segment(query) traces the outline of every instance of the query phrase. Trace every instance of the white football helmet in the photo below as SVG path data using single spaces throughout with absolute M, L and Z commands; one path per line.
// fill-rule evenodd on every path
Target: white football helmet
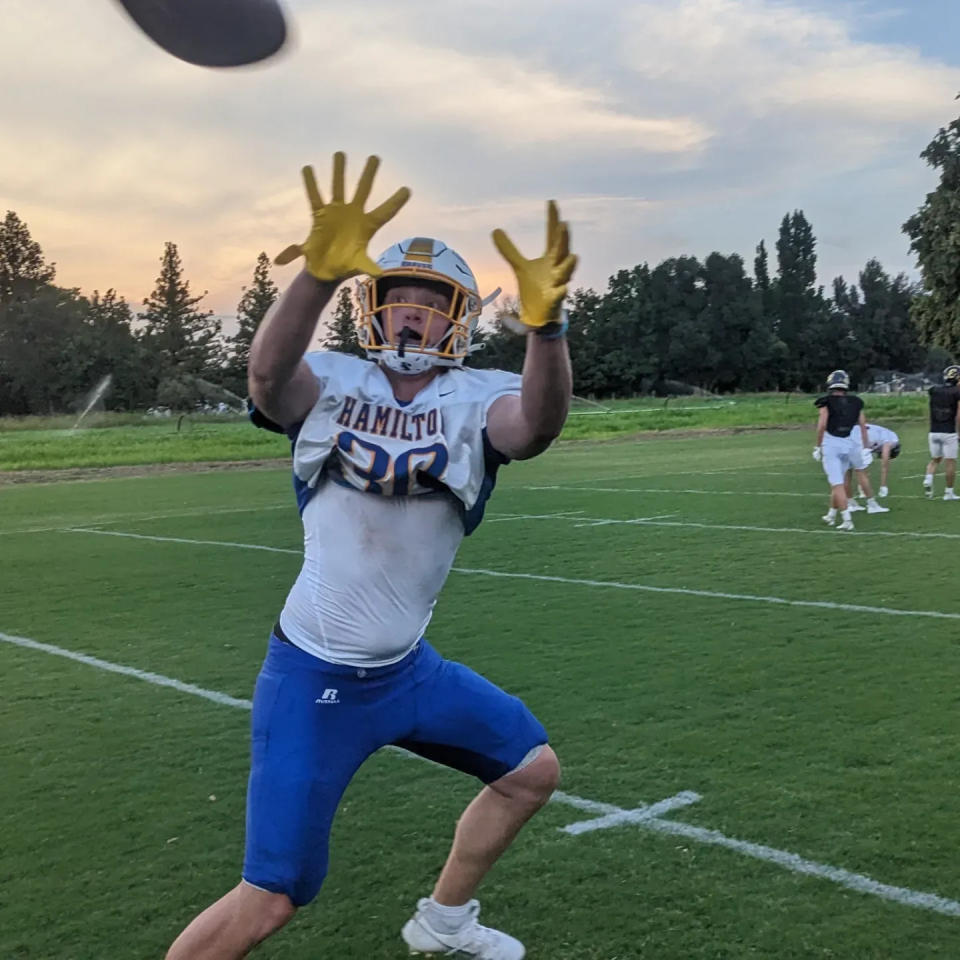
M 376 261 L 383 271 L 379 277 L 367 277 L 357 283 L 361 322 L 360 341 L 369 359 L 376 360 L 399 373 L 414 374 L 423 372 L 434 366 L 460 366 L 471 351 L 471 342 L 484 304 L 479 295 L 476 279 L 466 262 L 453 250 L 440 241 L 429 238 L 409 238 L 391 246 Z M 394 342 L 395 331 L 390 329 L 383 302 L 390 286 L 418 285 L 441 288 L 450 298 L 450 309 L 445 312 L 431 308 L 419 307 L 428 311 L 428 319 L 420 337 L 401 338 L 400 344 Z M 445 326 L 445 332 L 436 343 L 432 343 L 439 325 Z M 390 304 L 394 308 L 406 304 Z

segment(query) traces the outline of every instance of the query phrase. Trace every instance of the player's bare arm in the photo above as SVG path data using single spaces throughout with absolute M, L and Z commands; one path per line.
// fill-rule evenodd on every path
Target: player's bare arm
M 867 428 L 867 423 L 865 418 L 865 414 L 861 411 L 859 418 L 858 425 L 861 432 L 862 442 L 862 446 L 864 450 L 869 450 L 870 446 Z
M 568 224 L 560 220 L 556 204 L 552 200 L 548 204 L 546 251 L 541 258 L 525 259 L 502 230 L 493 231 L 493 239 L 498 250 L 511 266 L 517 278 L 521 309 L 520 322 L 527 331 L 527 344 L 520 397 L 510 396 L 500 397 L 489 409 L 487 424 L 488 438 L 495 449 L 514 459 L 527 459 L 543 452 L 559 434 L 566 419 L 572 393 L 572 374 L 561 315 L 562 303 L 578 258 L 570 253 Z
M 305 267 L 258 330 L 251 345 L 248 378 L 251 399 L 265 415 L 283 426 L 289 426 L 304 418 L 318 398 L 318 386 L 303 357 L 312 338 L 322 310 L 342 281 L 360 274 L 378 275 L 381 271 L 367 253 L 367 246 L 374 233 L 394 216 L 410 197 L 410 191 L 403 187 L 369 213 L 363 209 L 371 191 L 379 160 L 372 156 L 368 158 L 352 201 L 345 200 L 345 155 L 339 152 L 334 155 L 332 198 L 324 204 L 311 166 L 304 167 L 302 173 L 312 217 L 311 231 L 304 243 L 290 245 L 274 261 L 282 266 L 301 256 L 305 258 Z
M 819 410 L 816 432 L 816 448 L 822 447 L 824 436 L 829 415 L 829 411 L 827 407 L 821 407 Z

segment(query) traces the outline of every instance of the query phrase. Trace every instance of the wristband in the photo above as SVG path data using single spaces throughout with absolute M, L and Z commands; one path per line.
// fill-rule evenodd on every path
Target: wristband
M 569 325 L 569 319 L 567 311 L 565 309 L 561 314 L 561 319 L 555 322 L 549 323 L 533 331 L 538 338 L 542 340 L 556 340 L 566 336 Z

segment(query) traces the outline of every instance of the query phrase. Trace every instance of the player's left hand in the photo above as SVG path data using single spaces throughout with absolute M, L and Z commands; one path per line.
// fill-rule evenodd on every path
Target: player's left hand
M 320 281 L 338 282 L 360 274 L 379 275 L 381 270 L 367 253 L 367 246 L 374 233 L 394 216 L 409 199 L 410 191 L 406 186 L 398 190 L 381 205 L 368 212 L 363 209 L 371 190 L 380 158 L 374 156 L 368 157 L 352 201 L 345 201 L 345 153 L 337 152 L 334 156 L 332 195 L 331 202 L 324 204 L 311 166 L 303 167 L 302 174 L 312 213 L 313 227 L 304 243 L 290 245 L 275 258 L 275 264 L 284 265 L 301 256 L 305 257 L 307 271 Z
M 569 252 L 569 224 L 560 220 L 556 203 L 551 200 L 548 204 L 546 250 L 542 257 L 529 260 L 523 257 L 503 230 L 494 230 L 492 236 L 495 246 L 516 274 L 521 309 L 520 322 L 529 330 L 537 330 L 559 322 L 562 304 L 567 292 L 567 285 L 577 264 L 577 257 Z

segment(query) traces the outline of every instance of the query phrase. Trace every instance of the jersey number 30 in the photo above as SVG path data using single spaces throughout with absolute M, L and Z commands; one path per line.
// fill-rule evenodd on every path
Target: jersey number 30
M 355 486 L 368 492 L 391 496 L 408 496 L 433 490 L 417 482 L 417 474 L 422 473 L 441 481 L 448 463 L 448 450 L 440 441 L 427 446 L 408 449 L 394 459 L 386 450 L 347 431 L 338 434 L 337 441 L 343 471 Z M 368 463 L 361 464 L 365 453 L 368 457 Z

